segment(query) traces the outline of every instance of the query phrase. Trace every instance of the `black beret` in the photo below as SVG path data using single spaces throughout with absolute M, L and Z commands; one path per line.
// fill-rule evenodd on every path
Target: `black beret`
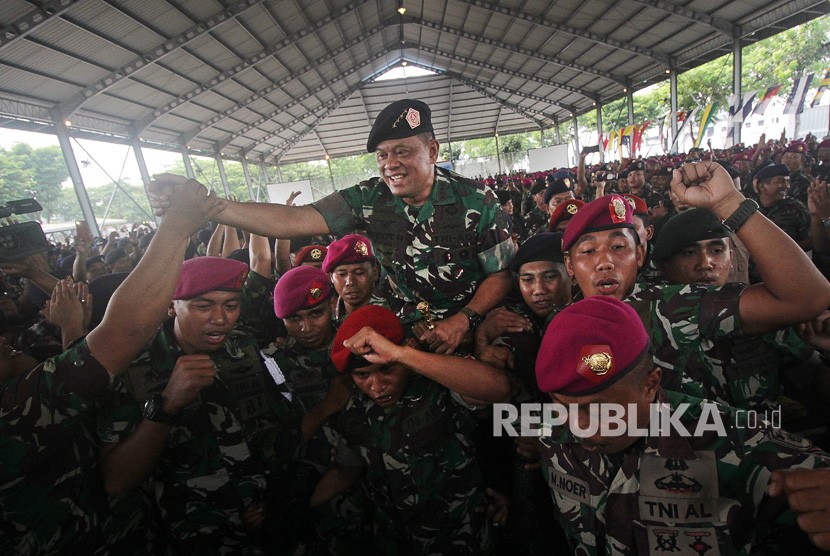
M 562 233 L 556 233 L 546 232 L 530 236 L 520 247 L 510 264 L 510 270 L 516 273 L 518 273 L 522 265 L 530 262 L 541 261 L 564 262 L 561 246 Z
M 544 180 L 537 179 L 532 187 L 531 186 L 530 193 L 531 195 L 535 195 L 540 192 L 545 191 L 546 187 Z
M 789 168 L 783 164 L 770 164 L 758 170 L 759 171 L 754 175 L 755 179 L 760 180 L 768 179 L 773 177 L 782 176 L 789 176 L 790 174 Z
M 641 160 L 635 160 L 630 163 L 627 168 L 628 173 L 635 171 L 645 171 L 645 163 Z
M 661 261 L 669 259 L 687 246 L 699 241 L 727 237 L 729 234 L 720 221 L 714 214 L 707 210 L 698 208 L 693 208 L 678 214 L 668 219 L 662 227 L 655 241 L 651 259 Z
M 117 248 L 107 253 L 105 257 L 105 262 L 108 266 L 114 264 L 119 260 L 127 256 L 126 251 L 122 248 Z
M 568 177 L 563 179 L 555 179 L 550 182 L 545 191 L 544 199 L 545 203 L 549 203 L 551 199 L 554 195 L 571 191 L 571 181 Z
M 500 190 L 495 192 L 499 200 L 500 205 L 503 205 L 512 200 L 512 195 L 510 191 Z
M 627 179 L 627 177 L 629 173 L 630 172 L 626 169 L 618 173 L 617 179 L 620 180 Z
M 422 101 L 411 99 L 406 99 L 394 102 L 383 109 L 377 117 L 371 129 L 367 143 L 367 152 L 371 153 L 376 151 L 379 143 L 387 140 L 408 138 L 429 131 L 433 131 L 430 108 Z

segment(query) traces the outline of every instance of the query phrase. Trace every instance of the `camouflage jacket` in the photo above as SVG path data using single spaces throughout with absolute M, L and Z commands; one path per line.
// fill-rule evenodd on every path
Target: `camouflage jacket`
M 474 417 L 468 407 L 446 388 L 420 375 L 413 375 L 401 400 L 391 408 L 381 408 L 361 392 L 356 393 L 335 422 L 336 430 L 343 435 L 345 442 L 356 454 L 347 463 L 362 462 L 366 469 L 364 483 L 368 497 L 375 506 L 377 550 L 382 554 L 482 554 L 489 545 L 489 528 L 483 513 L 475 509 L 484 502 L 484 483 L 476 462 L 473 443 Z M 338 463 L 343 464 L 342 451 L 338 453 Z
M 283 384 L 300 413 L 305 414 L 325 397 L 332 379 L 339 375 L 330 358 L 330 344 L 323 350 L 308 350 L 299 346 L 293 337 L 288 336 L 281 345 L 273 344 L 262 350 L 266 366 L 277 384 Z M 297 449 L 294 458 L 312 466 L 320 473 L 330 466 L 332 450 L 336 447 L 336 441 L 326 424 L 314 436 Z
M 218 371 L 214 384 L 202 389 L 197 400 L 182 410 L 170 431 L 166 447 L 148 482 L 154 493 L 155 502 L 172 546 L 178 550 L 191 551 L 229 549 L 235 550 L 255 545 L 242 524 L 241 515 L 245 508 L 265 498 L 266 481 L 277 467 L 289 457 L 299 443 L 299 433 L 293 409 L 264 367 L 251 336 L 235 331 L 228 336 L 222 349 L 210 354 Z M 175 342 L 172 319 L 159 332 L 149 347 L 134 360 L 127 372 L 119 377 L 116 396 L 99 412 L 98 429 L 99 441 L 103 443 L 119 442 L 131 434 L 142 419 L 140 405 L 150 395 L 163 391 L 178 359 L 183 353 Z
M 524 225 L 524 233 L 521 239 L 524 240 L 535 234 L 547 231 L 547 226 L 551 216 L 546 212 L 541 210 L 537 207 L 535 207 L 525 216 Z
M 386 273 L 392 294 L 389 304 L 407 324 L 423 316 L 414 309 L 417 303 L 426 299 L 437 317 L 454 312 L 467 303 L 480 283 L 489 275 L 507 268 L 514 253 L 514 248 L 505 216 L 492 190 L 449 171 L 436 167 L 434 184 L 428 200 L 420 208 L 407 205 L 402 198 L 394 196 L 382 180 L 376 177 L 345 190 L 334 193 L 312 205 L 322 214 L 333 234 L 344 235 L 358 229 L 365 230 L 372 241 L 377 258 Z
M 803 171 L 799 170 L 798 172 L 790 174 L 790 188 L 788 194 L 789 198 L 798 200 L 803 205 L 806 207 L 808 198 L 808 192 L 810 183 L 810 179 L 805 175 Z
M 48 360 L 29 373 L 3 385 L 0 391 L 0 537 L 0 554 L 90 554 L 105 544 L 99 522 L 107 510 L 107 501 L 100 479 L 97 448 L 89 424 L 90 414 L 101 400 L 110 394 L 110 375 L 91 354 L 83 339 L 61 354 Z
M 557 516 L 575 553 L 588 555 L 671 554 L 749 554 L 752 549 L 763 549 L 765 554 L 799 553 L 797 542 L 806 540 L 795 524 L 795 514 L 788 510 L 784 498 L 770 498 L 765 491 L 772 470 L 795 467 L 812 468 L 828 465 L 827 455 L 816 452 L 809 441 L 774 428 L 764 421 L 753 427 L 740 426 L 735 409 L 676 393 L 659 391 L 657 401 L 668 404 L 673 412 L 683 404 L 690 404 L 680 420 L 692 436 L 683 437 L 673 431 L 669 436 L 649 436 L 639 440 L 629 449 L 619 454 L 610 455 L 587 451 L 566 434 L 541 438 L 546 464 L 544 471 L 555 503 L 559 510 Z M 711 431 L 694 435 L 701 413 L 706 424 L 716 423 L 712 413 L 720 416 L 726 435 Z M 713 413 L 704 412 L 704 404 L 708 404 Z

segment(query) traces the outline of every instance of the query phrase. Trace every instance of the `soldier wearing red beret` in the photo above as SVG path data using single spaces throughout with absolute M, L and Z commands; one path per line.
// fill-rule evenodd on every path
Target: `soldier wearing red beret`
M 728 173 L 718 164 L 701 162 L 684 166 L 673 174 L 672 191 L 690 205 L 709 208 L 745 245 L 767 281 L 750 287 L 730 284 L 718 289 L 699 285 L 683 286 L 653 285 L 638 281 L 637 272 L 645 260 L 645 247 L 635 233 L 632 208 L 623 197 L 611 195 L 598 199 L 582 208 L 567 226 L 563 238 L 566 269 L 575 278 L 584 296 L 609 295 L 639 306 L 654 342 L 658 363 L 665 369 L 663 386 L 695 393 L 701 397 L 731 403 L 721 361 L 707 355 L 718 335 L 754 335 L 775 330 L 813 318 L 830 304 L 830 286 L 800 249 L 775 225 L 758 213 L 757 203 L 746 199 L 736 190 Z M 802 296 L 803 291 L 815 292 L 818 299 Z
M 383 298 L 372 295 L 379 279 L 380 270 L 370 240 L 363 236 L 356 234 L 349 234 L 331 244 L 322 267 L 323 271 L 328 273 L 338 295 L 334 311 L 334 320 L 340 322 L 355 309 L 368 303 L 384 304 Z
M 249 267 L 239 261 L 216 257 L 201 257 L 184 262 L 169 311 L 171 318 L 158 332 L 151 345 L 132 362 L 116 392 L 99 413 L 102 476 L 108 492 L 117 498 L 125 495 L 149 478 L 155 485 L 152 503 L 174 552 L 200 553 L 259 548 L 259 539 L 254 533 L 262 527 L 268 510 L 267 481 L 275 473 L 282 460 L 301 440 L 287 399 L 264 367 L 255 338 L 234 328 L 241 311 L 241 293 Z
M 811 553 L 808 538 L 795 526 L 794 515 L 782 498 L 774 499 L 765 493 L 772 470 L 802 467 L 827 484 L 827 475 L 811 469 L 828 466 L 830 459 L 812 448 L 810 441 L 772 427 L 767 421 L 748 423 L 733 408 L 661 388 L 661 369 L 651 356 L 649 337 L 635 309 L 611 296 L 596 296 L 574 303 L 560 313 L 547 328 L 537 360 L 536 370 L 539 386 L 558 406 L 562 416 L 542 439 L 545 462 L 545 474 L 573 553 L 583 554 L 652 554 L 655 546 L 665 549 L 686 545 L 699 554 L 716 547 L 721 552 L 748 554 L 760 549 L 769 553 Z M 826 520 L 822 526 L 811 525 L 810 532 L 827 530 Z
M 490 544 L 490 525 L 479 507 L 486 504 L 483 480 L 475 458 L 472 434 L 475 426 L 471 410 L 476 406 L 506 400 L 510 388 L 504 374 L 472 358 L 442 355 L 421 351 L 404 342 L 404 329 L 395 314 L 383 307 L 367 305 L 353 311 L 339 328 L 332 349 L 331 359 L 339 372 L 350 374 L 357 389 L 344 411 L 337 416 L 334 425 L 341 434 L 344 448 L 338 452 L 337 464 L 321 480 L 311 499 L 311 505 L 317 505 L 347 488 L 363 475 L 365 489 L 374 506 L 376 548 L 385 553 L 446 554 L 486 554 Z

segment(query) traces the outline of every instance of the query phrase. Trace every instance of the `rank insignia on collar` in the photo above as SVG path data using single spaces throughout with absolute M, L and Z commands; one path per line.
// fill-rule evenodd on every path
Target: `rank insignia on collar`
M 614 362 L 610 346 L 606 345 L 587 345 L 582 348 L 579 359 L 577 369 L 577 373 L 594 383 L 599 383 L 603 381 L 603 377 L 610 372 L 613 374 L 614 370 Z
M 361 241 L 359 241 L 355 243 L 354 248 L 355 252 L 362 256 L 367 256 L 368 254 L 368 247 L 365 242 Z
M 413 108 L 409 108 L 406 117 L 406 119 L 411 129 L 417 128 L 420 124 L 420 115 L 419 111 Z
M 578 212 L 578 207 L 574 204 L 568 204 L 566 208 L 566 210 L 569 214 L 574 215 Z
M 611 201 L 609 208 L 611 214 L 612 222 L 617 223 L 625 221 L 626 210 L 624 202 L 622 198 L 617 196 L 614 196 Z

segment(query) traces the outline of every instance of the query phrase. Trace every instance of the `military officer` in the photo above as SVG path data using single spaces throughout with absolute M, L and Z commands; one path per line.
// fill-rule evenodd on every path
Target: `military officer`
M 329 274 L 332 283 L 338 295 L 335 306 L 333 318 L 340 322 L 355 309 L 368 303 L 379 304 L 384 304 L 385 300 L 380 297 L 373 295 L 378 281 L 380 270 L 370 240 L 363 236 L 356 234 L 349 234 L 331 244 L 321 269 Z
M 811 546 L 795 524 L 795 514 L 787 508 L 784 498 L 771 498 L 766 492 L 771 473 L 777 469 L 826 467 L 830 460 L 811 446 L 810 441 L 775 428 L 764 420 L 754 423 L 740 418 L 733 408 L 661 389 L 661 371 L 649 355 L 649 337 L 634 309 L 612 297 L 596 296 L 574 303 L 560 313 L 547 329 L 536 364 L 538 385 L 562 409 L 560 422 L 550 422 L 550 434 L 541 438 L 546 459 L 546 475 L 560 521 L 576 554 L 699 554 L 802 553 Z M 614 410 L 619 419 L 613 426 L 598 427 L 601 413 Z
M 422 320 L 413 332 L 436 352 L 450 353 L 459 345 L 466 334 L 477 326 L 484 314 L 498 303 L 510 287 L 508 265 L 515 249 L 504 215 L 492 190 L 435 165 L 440 146 L 434 135 L 430 108 L 422 101 L 407 99 L 394 102 L 381 111 L 372 127 L 367 143 L 367 152 L 375 153 L 381 177 L 373 178 L 346 190 L 336 192 L 313 204 L 298 207 L 225 201 L 219 221 L 270 237 L 291 237 L 332 233 L 341 236 L 362 228 L 372 242 L 378 259 L 388 276 L 390 305 L 410 325 L 423 315 L 416 307 L 425 300 L 439 321 Z M 162 213 L 173 189 L 193 185 L 182 177 L 165 175 L 157 177 L 165 186 L 156 186 L 152 192 L 154 209 Z

